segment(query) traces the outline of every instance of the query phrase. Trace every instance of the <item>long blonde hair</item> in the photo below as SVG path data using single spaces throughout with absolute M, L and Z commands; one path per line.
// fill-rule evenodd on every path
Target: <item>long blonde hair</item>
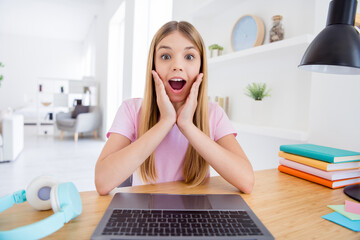
M 197 30 L 190 23 L 182 21 L 181 22 L 171 21 L 162 26 L 155 35 L 151 43 L 149 50 L 146 77 L 146 82 L 144 98 L 142 103 L 141 114 L 138 133 L 138 137 L 140 137 L 157 123 L 160 117 L 160 113 L 157 104 L 155 87 L 151 71 L 155 70 L 154 61 L 154 55 L 156 47 L 161 40 L 173 32 L 178 31 L 190 40 L 195 46 L 199 52 L 201 57 L 201 63 L 200 72 L 204 73 L 202 82 L 199 88 L 198 100 L 198 104 L 194 114 L 193 123 L 204 133 L 209 136 L 208 104 L 207 91 L 207 83 L 208 76 L 207 72 L 206 49 L 202 38 Z M 207 176 L 209 169 L 209 165 L 196 151 L 189 143 L 185 157 L 185 161 L 183 169 L 183 174 L 185 182 L 194 186 L 201 184 Z M 155 182 L 157 178 L 157 173 L 155 167 L 155 152 L 153 152 L 142 164 L 139 169 L 140 175 L 143 181 L 148 183 Z

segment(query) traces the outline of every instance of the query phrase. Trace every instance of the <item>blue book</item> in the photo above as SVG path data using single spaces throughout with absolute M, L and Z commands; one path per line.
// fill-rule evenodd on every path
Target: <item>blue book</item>
M 293 144 L 291 145 L 281 145 L 280 148 L 281 151 L 289 153 L 306 157 L 315 159 L 331 163 L 347 162 L 356 161 L 360 161 L 360 152 L 357 152 L 340 149 L 311 144 Z

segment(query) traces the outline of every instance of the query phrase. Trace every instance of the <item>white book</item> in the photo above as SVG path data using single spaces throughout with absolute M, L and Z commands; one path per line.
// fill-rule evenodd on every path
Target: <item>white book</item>
M 337 180 L 353 178 L 358 177 L 360 177 L 360 169 L 354 169 L 335 171 L 330 171 L 330 172 L 322 170 L 302 164 L 289 160 L 281 158 L 279 161 L 280 164 L 294 169 L 314 175 L 319 177 L 333 181 Z

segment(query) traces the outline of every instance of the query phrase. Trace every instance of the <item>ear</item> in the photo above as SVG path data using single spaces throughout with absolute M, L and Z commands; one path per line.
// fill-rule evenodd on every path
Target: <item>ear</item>
M 26 191 L 26 196 L 27 200 L 31 206 L 37 210 L 47 210 L 51 209 L 50 195 L 51 189 L 54 186 L 58 184 L 58 183 L 53 177 L 47 176 L 41 176 L 36 178 L 27 186 Z

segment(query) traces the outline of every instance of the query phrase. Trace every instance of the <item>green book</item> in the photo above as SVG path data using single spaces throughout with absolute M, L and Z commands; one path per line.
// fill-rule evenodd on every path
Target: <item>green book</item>
M 294 144 L 290 145 L 281 145 L 280 148 L 281 151 L 302 156 L 319 160 L 327 162 L 334 163 L 345 162 L 360 161 L 360 152 L 357 152 L 340 149 L 311 144 Z

